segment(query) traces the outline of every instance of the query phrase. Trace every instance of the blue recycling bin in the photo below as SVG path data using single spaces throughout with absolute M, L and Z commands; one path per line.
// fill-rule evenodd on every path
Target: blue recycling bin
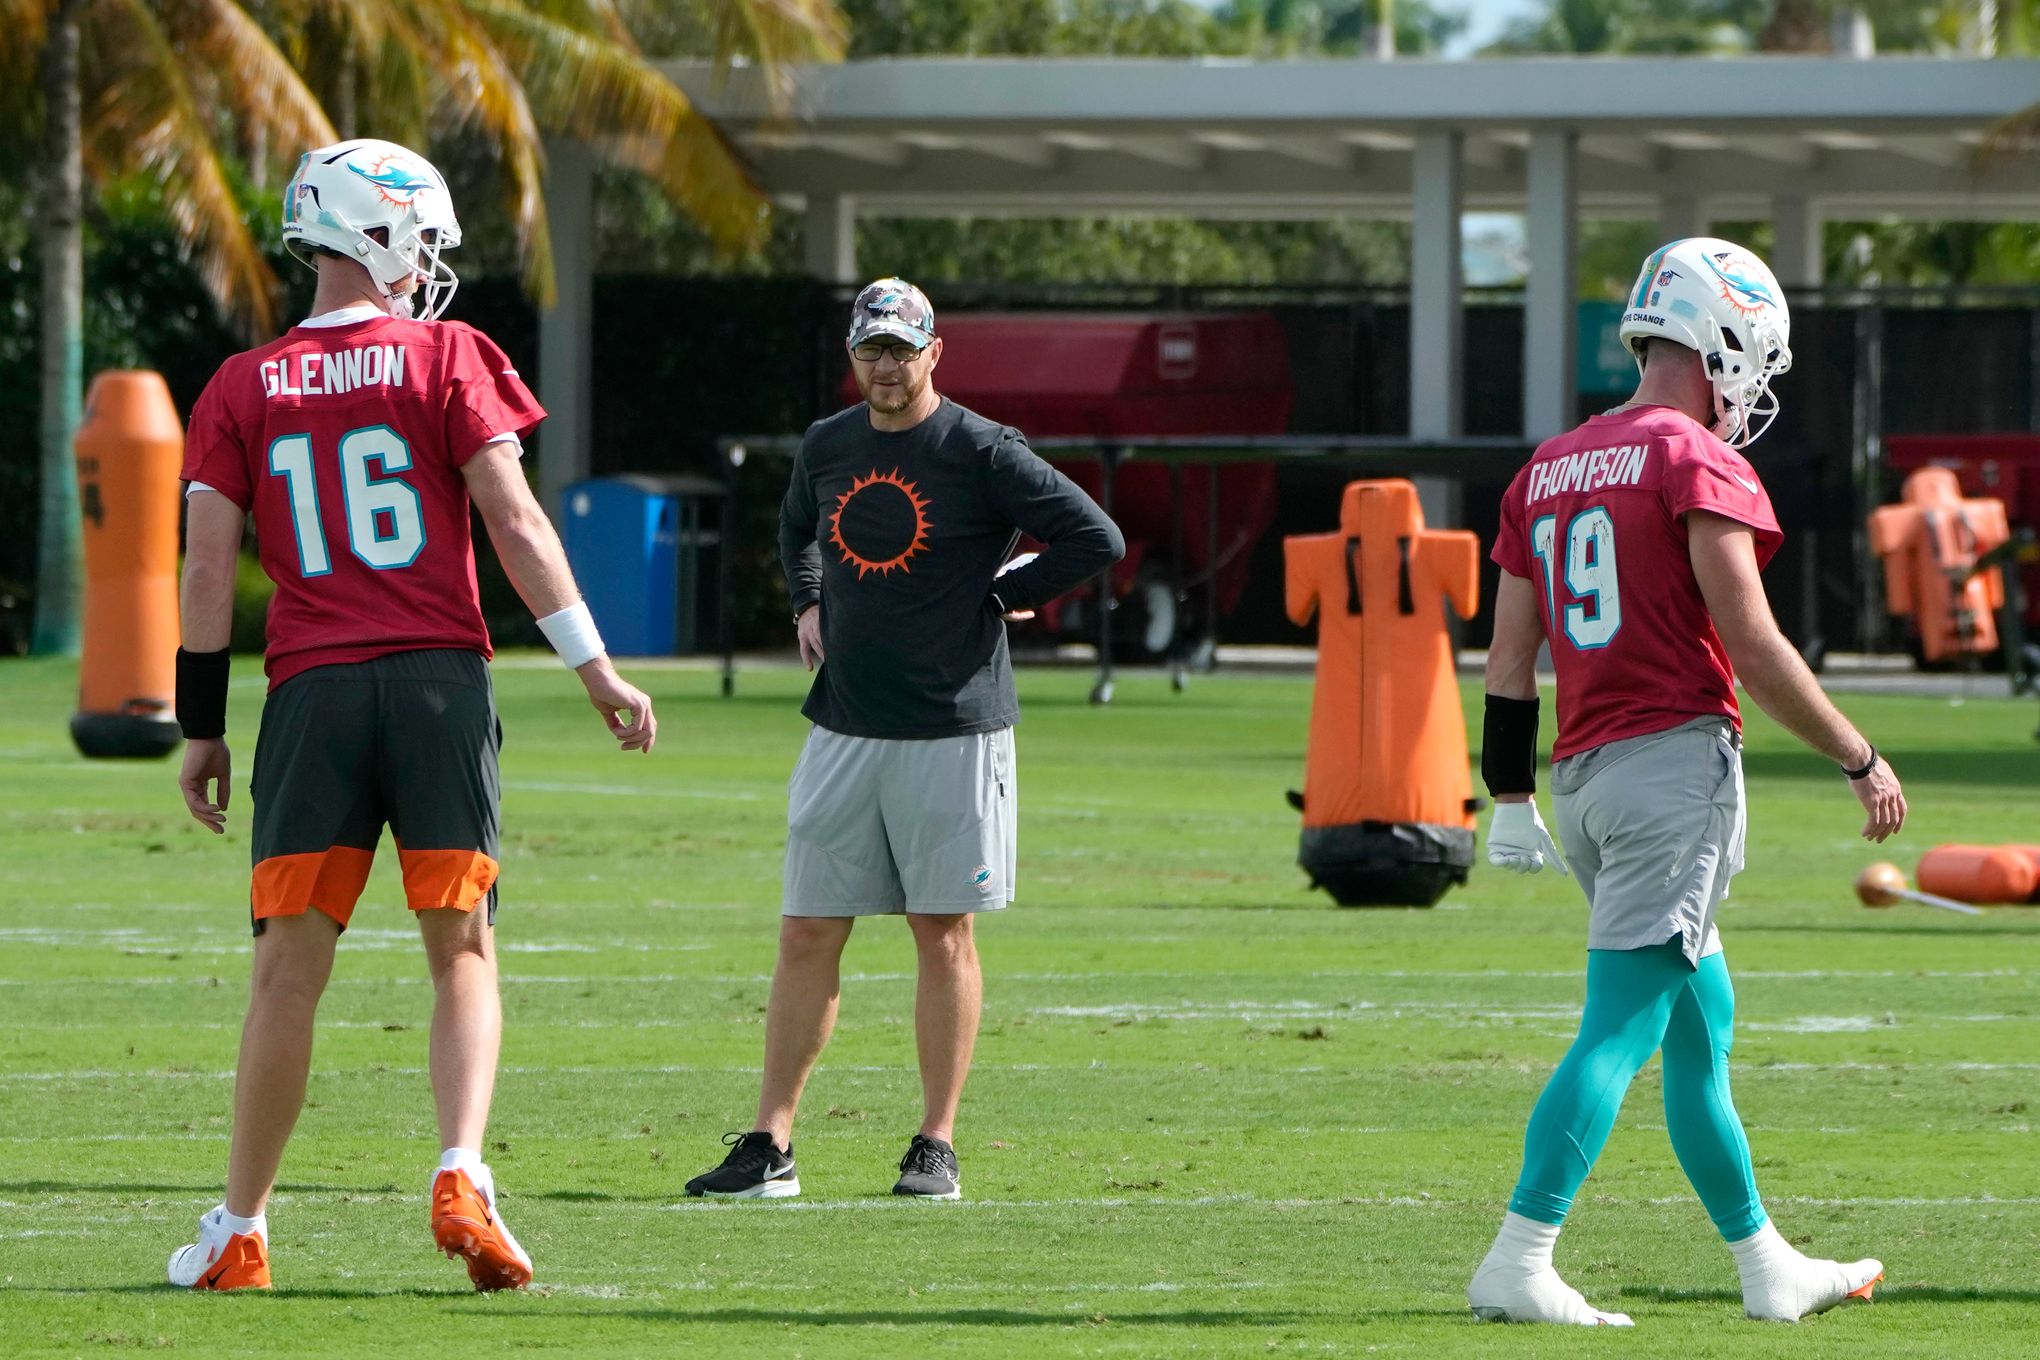
M 705 477 L 626 474 L 580 481 L 565 488 L 561 534 L 569 561 L 605 643 L 613 654 L 651 656 L 697 651 L 707 633 L 701 617 L 719 568 L 720 510 L 726 487 Z

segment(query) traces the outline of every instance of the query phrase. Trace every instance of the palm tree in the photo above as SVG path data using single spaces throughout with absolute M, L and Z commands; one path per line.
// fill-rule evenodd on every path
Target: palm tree
M 71 652 L 77 642 L 79 523 L 70 447 L 81 405 L 83 288 L 81 222 L 85 176 L 101 181 L 142 171 L 174 185 L 172 220 L 211 289 L 252 325 L 273 321 L 273 279 L 239 214 L 218 129 L 229 118 L 288 142 L 318 143 L 333 130 L 294 72 L 248 14 L 229 6 L 208 9 L 125 0 L 4 0 L 0 7 L 0 66 L 17 89 L 40 88 L 41 109 L 17 99 L 5 111 L 15 125 L 41 117 L 37 209 L 41 257 L 41 476 L 37 606 L 31 646 L 37 652 Z
M 549 133 L 587 140 L 606 160 L 647 174 L 720 243 L 751 240 L 763 224 L 760 196 L 729 143 L 640 54 L 615 0 L 79 0 L 0 0 L 0 91 L 19 91 L 38 81 L 42 106 L 0 92 L 0 131 L 26 145 L 40 126 L 39 222 L 43 303 L 40 541 L 33 651 L 74 651 L 77 635 L 79 525 L 70 449 L 81 402 L 83 186 L 143 174 L 163 184 L 173 226 L 223 309 L 253 337 L 275 331 L 279 286 L 236 201 L 232 167 L 245 164 L 262 183 L 288 169 L 302 149 L 368 131 L 420 145 L 436 130 L 464 130 L 484 138 L 498 156 L 529 290 L 542 304 L 551 300 L 552 279 L 543 194 L 543 137 Z M 748 59 L 777 74 L 795 60 L 840 57 L 846 34 L 833 0 L 696 0 L 718 61 Z
M 762 197 L 730 144 L 642 54 L 618 0 L 240 0 L 265 16 L 344 136 L 374 134 L 414 144 L 429 143 L 435 130 L 462 128 L 486 140 L 502 168 L 508 216 L 516 232 L 528 290 L 541 305 L 551 302 L 552 270 L 543 199 L 543 136 L 559 135 L 587 142 L 610 163 L 645 174 L 720 244 L 733 247 L 754 241 L 764 226 Z M 754 62 L 768 74 L 768 88 L 783 100 L 789 66 L 797 61 L 839 59 L 848 35 L 834 0 L 693 0 L 700 17 L 699 38 L 725 66 L 738 59 Z

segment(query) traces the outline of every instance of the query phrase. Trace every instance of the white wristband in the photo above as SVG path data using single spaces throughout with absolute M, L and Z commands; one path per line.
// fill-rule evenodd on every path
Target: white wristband
M 578 601 L 572 605 L 537 620 L 537 625 L 569 669 L 575 669 L 605 654 L 606 650 L 585 601 Z

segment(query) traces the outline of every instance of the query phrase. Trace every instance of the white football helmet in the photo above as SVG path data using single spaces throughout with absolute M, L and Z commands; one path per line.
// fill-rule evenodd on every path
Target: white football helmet
M 1778 400 L 1768 383 L 1790 368 L 1789 312 L 1782 290 L 1768 267 L 1751 251 L 1719 238 L 1697 237 L 1678 240 L 1659 248 L 1647 259 L 1625 306 L 1618 333 L 1643 367 L 1643 340 L 1660 336 L 1697 351 L 1714 390 L 1714 434 L 1739 449 L 1754 441 L 1777 415 Z
M 444 178 L 428 160 L 401 145 L 377 139 L 355 139 L 309 152 L 301 160 L 284 194 L 282 233 L 286 246 L 297 259 L 314 268 L 317 250 L 327 250 L 363 265 L 386 298 L 404 279 L 415 276 L 424 303 L 420 316 L 436 320 L 450 303 L 459 280 L 440 255 L 460 244 L 460 230 Z M 381 227 L 386 233 L 386 243 L 379 243 L 367 233 Z

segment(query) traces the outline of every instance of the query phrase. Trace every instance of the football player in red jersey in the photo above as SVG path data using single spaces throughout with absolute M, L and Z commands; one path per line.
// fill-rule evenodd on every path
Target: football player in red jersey
M 1734 998 L 1714 918 L 1743 859 L 1745 824 L 1736 679 L 1767 714 L 1833 762 L 1868 816 L 1862 835 L 1879 842 L 1900 829 L 1907 809 L 1896 775 L 1832 704 L 1772 619 L 1759 573 L 1783 537 L 1758 475 L 1741 452 L 1778 409 L 1768 383 L 1790 366 L 1788 307 L 1774 277 L 1751 252 L 1713 237 L 1673 241 L 1646 260 L 1619 328 L 1643 374 L 1631 400 L 1540 446 L 1507 492 L 1493 557 L 1502 570 L 1488 667 L 1483 773 L 1494 802 L 1489 862 L 1524 873 L 1564 865 L 1534 806 L 1538 648 L 1550 641 L 1559 717 L 1551 777 L 1554 815 L 1572 870 L 1590 901 L 1586 998 L 1578 1037 L 1542 1092 L 1527 1127 L 1524 1165 L 1500 1233 L 1467 1290 L 1474 1313 L 1485 1320 L 1628 1326 L 1630 1318 L 1593 1308 L 1554 1271 L 1551 1248 L 1637 1071 L 1661 1047 L 1667 1124 L 1676 1156 L 1737 1263 L 1747 1316 L 1791 1322 L 1868 1292 L 1883 1270 L 1875 1259 L 1847 1263 L 1803 1257 L 1767 1219 L 1728 1084 Z
M 421 155 L 389 142 L 355 139 L 306 154 L 285 192 L 283 233 L 291 252 L 319 274 L 311 317 L 274 342 L 226 361 L 192 410 L 186 445 L 187 525 L 176 709 L 188 743 L 179 780 L 190 812 L 217 833 L 223 831 L 233 778 L 224 732 L 234 568 L 245 524 L 252 516 L 264 570 L 277 585 L 267 621 L 267 694 L 253 775 L 253 976 L 236 1077 L 234 1129 L 225 1198 L 168 1264 L 172 1283 L 209 1290 L 268 1286 L 266 1203 L 305 1094 L 316 1007 L 385 823 L 390 826 L 436 990 L 429 1057 L 443 1156 L 430 1193 L 434 1241 L 484 1290 L 528 1284 L 532 1263 L 503 1222 L 482 1150 L 502 1027 L 492 933 L 498 869 L 498 725 L 470 531 L 470 506 L 478 510 L 510 580 L 623 749 L 649 752 L 657 730 L 650 700 L 617 676 L 577 590 L 557 536 L 521 473 L 522 439 L 545 415 L 502 351 L 470 326 L 440 319 L 457 280 L 440 255 L 460 240 L 445 181 Z

